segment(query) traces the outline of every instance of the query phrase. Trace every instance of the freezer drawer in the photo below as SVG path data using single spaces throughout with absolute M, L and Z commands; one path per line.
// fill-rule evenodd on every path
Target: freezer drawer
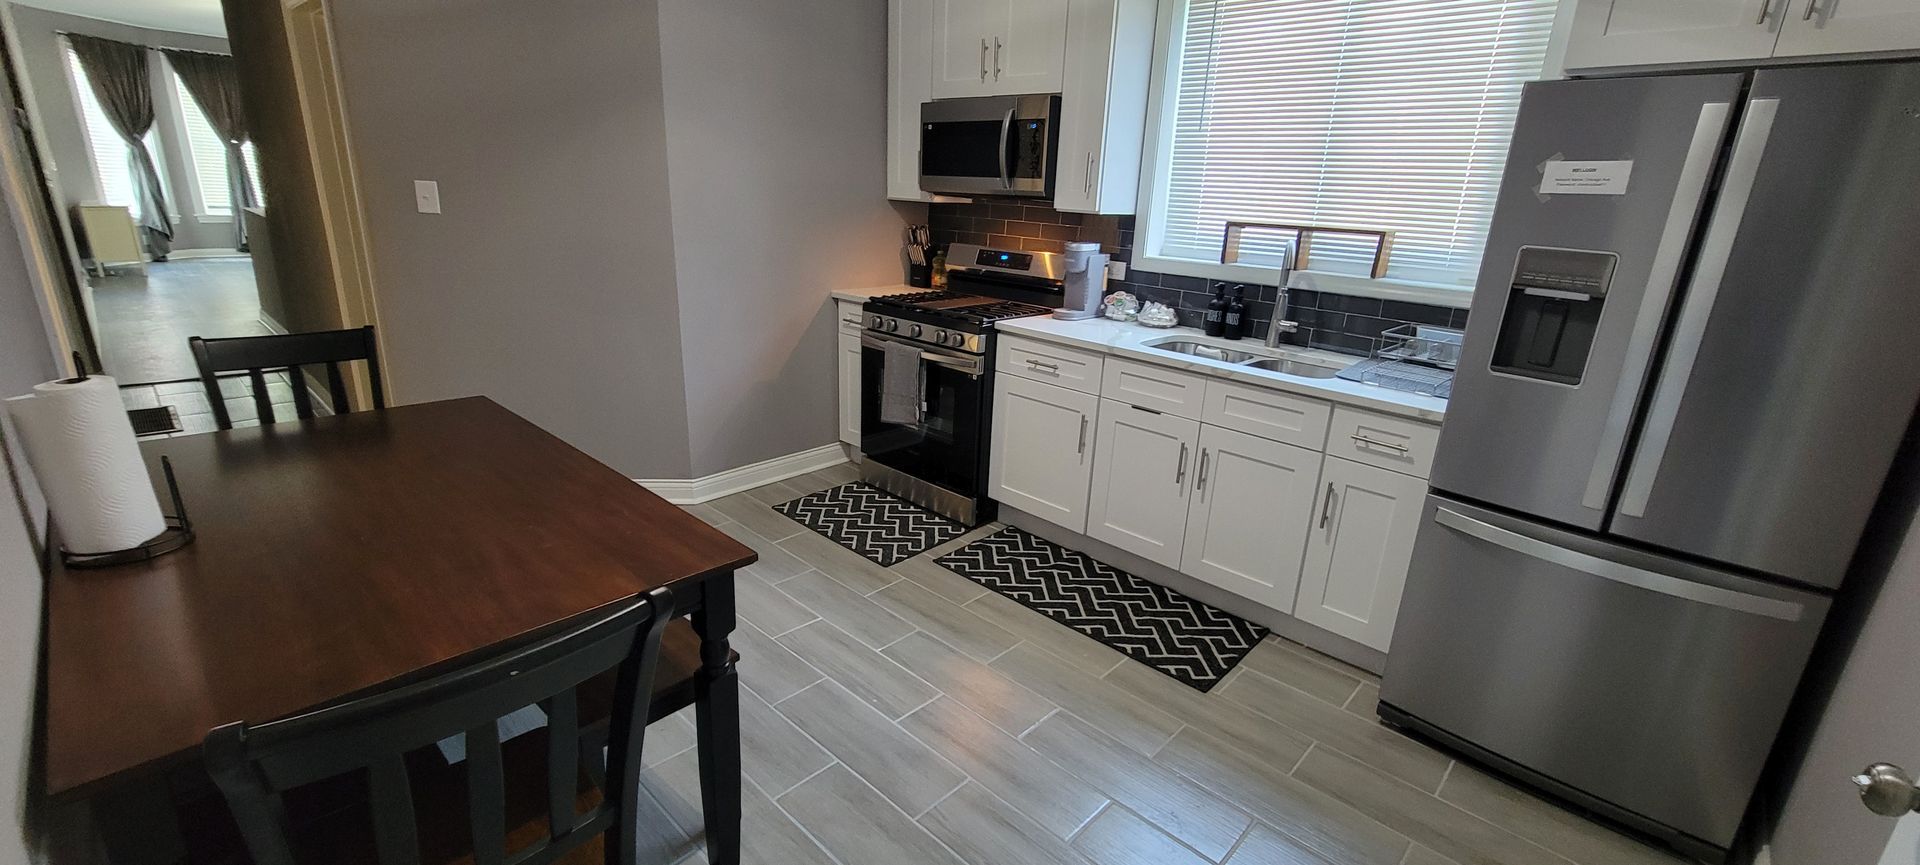
M 1454 736 L 1613 806 L 1723 848 L 1731 843 L 1829 606 L 1826 597 L 1675 561 L 1429 495 L 1382 689 L 1382 701 Z

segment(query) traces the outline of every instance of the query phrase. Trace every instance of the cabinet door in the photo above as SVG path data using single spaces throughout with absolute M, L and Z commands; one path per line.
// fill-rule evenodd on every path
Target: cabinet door
M 839 440 L 858 449 L 861 442 L 861 385 L 862 353 L 859 335 L 840 333 L 838 337 L 838 386 Z
M 998 94 L 1058 93 L 1062 90 L 1070 0 L 1001 0 L 990 8 L 992 17 L 989 38 L 992 42 L 992 92 Z
M 887 189 L 889 199 L 923 201 L 932 198 L 919 187 L 920 105 L 932 98 L 932 77 L 934 69 L 933 16 L 935 0 L 889 0 Z
M 994 396 L 990 455 L 989 486 L 992 499 L 1078 532 L 1086 532 L 1090 478 L 1093 470 L 1094 428 L 1100 400 L 1094 395 L 1011 376 L 998 378 Z
M 1920 50 L 1920 4 L 1910 0 L 1788 0 L 1785 20 L 1775 52 L 1776 56 L 1798 56 L 1866 52 Z
M 1004 25 L 1008 0 L 933 0 L 933 18 L 931 26 L 932 64 L 931 93 L 934 98 L 945 98 L 984 95 L 994 93 L 991 77 L 992 40 Z
M 1181 569 L 1184 573 L 1285 613 L 1293 609 L 1307 537 L 1313 522 L 1322 458 L 1320 453 L 1213 426 L 1202 426 L 1192 503 L 1189 508 Z
M 1063 72 L 1061 127 L 1054 208 L 1065 211 L 1106 214 L 1131 214 L 1135 212 L 1152 64 L 1130 60 L 1153 55 L 1157 0 L 1070 0 Z
M 1180 566 L 1200 424 L 1196 421 L 1158 413 L 1105 399 L 1101 405 L 1087 535 L 1171 568 Z
M 1766 58 L 1772 55 L 1779 33 L 1785 0 L 1578 0 L 1564 65 L 1570 69 Z
M 1427 482 L 1380 468 L 1329 456 L 1323 466 L 1294 616 L 1383 652 L 1388 650 L 1420 520 Z

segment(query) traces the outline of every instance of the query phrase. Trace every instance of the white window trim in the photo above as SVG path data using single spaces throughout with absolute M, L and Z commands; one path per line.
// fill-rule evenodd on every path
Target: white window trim
M 1165 209 L 1165 180 L 1171 173 L 1167 143 L 1171 138 L 1174 112 L 1166 108 L 1167 96 L 1176 87 L 1179 65 L 1174 59 L 1184 41 L 1186 14 L 1191 0 L 1160 0 L 1138 191 L 1133 268 L 1151 272 L 1256 284 L 1273 284 L 1278 278 L 1278 268 L 1213 262 L 1149 254 L 1148 250 L 1160 248 L 1164 227 L 1157 216 Z M 1475 286 L 1372 278 L 1332 272 L 1301 270 L 1291 273 L 1287 287 L 1372 298 L 1414 302 L 1464 309 L 1471 306 Z M 1543 64 L 1541 79 L 1564 78 L 1564 58 L 1576 0 L 1560 0 Z

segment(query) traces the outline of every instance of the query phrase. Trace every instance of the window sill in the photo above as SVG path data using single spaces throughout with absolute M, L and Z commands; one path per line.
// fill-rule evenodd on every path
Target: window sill
M 1303 270 L 1293 272 L 1289 280 L 1289 288 L 1371 298 L 1418 303 L 1458 309 L 1470 309 L 1474 291 L 1468 287 L 1390 279 L 1375 279 L 1345 274 Z M 1275 280 L 1276 272 L 1273 268 L 1242 265 L 1232 265 L 1139 254 L 1129 269 L 1227 281 L 1268 284 Z
M 231 215 L 209 214 L 198 214 L 195 218 L 198 223 L 205 224 L 230 224 L 234 221 Z

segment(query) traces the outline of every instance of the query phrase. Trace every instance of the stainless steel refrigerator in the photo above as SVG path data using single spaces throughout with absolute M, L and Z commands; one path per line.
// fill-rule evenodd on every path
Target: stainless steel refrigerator
M 1920 63 L 1885 63 L 1529 84 L 1513 139 L 1382 690 L 1382 717 L 1438 738 L 1502 771 L 1712 860 L 1732 845 L 1812 648 L 1920 397 Z

